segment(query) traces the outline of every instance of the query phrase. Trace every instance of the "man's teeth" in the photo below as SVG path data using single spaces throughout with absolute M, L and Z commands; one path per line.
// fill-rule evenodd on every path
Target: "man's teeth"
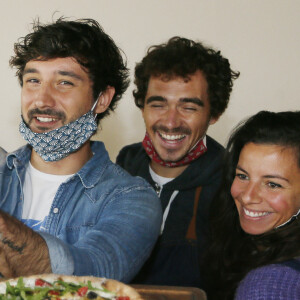
M 183 139 L 186 135 L 170 135 L 162 133 L 160 133 L 161 137 L 167 140 L 171 140 L 171 141 Z
M 269 214 L 269 212 L 256 212 L 250 211 L 244 208 L 244 211 L 247 216 L 254 217 L 258 217 L 265 216 Z
M 41 122 L 51 122 L 56 120 L 57 119 L 46 117 L 37 117 L 37 121 L 38 120 Z

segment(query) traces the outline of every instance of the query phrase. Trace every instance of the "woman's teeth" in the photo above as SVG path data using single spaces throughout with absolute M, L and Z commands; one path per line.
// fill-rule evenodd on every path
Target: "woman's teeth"
M 271 213 L 267 212 L 256 212 L 250 211 L 244 208 L 243 208 L 246 215 L 252 217 L 260 217 L 265 216 Z

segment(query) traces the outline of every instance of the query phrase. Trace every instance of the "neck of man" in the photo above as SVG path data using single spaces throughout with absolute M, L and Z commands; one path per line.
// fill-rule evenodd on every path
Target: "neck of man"
M 188 166 L 189 165 L 185 165 L 176 167 L 169 167 L 163 166 L 159 164 L 152 160 L 151 159 L 150 165 L 152 169 L 157 175 L 168 178 L 175 178 L 179 176 Z
M 34 150 L 32 150 L 31 157 L 30 161 L 33 167 L 40 171 L 44 173 L 56 175 L 65 175 L 74 174 L 78 172 L 93 155 L 89 139 L 80 149 L 70 154 L 64 158 L 60 160 L 51 162 L 47 162 L 42 159 Z

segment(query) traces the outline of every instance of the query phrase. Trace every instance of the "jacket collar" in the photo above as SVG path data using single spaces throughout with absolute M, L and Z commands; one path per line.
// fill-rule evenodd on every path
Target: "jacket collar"
M 6 161 L 7 165 L 9 169 L 12 169 L 18 165 L 22 165 L 27 164 L 27 162 L 30 160 L 31 154 L 32 147 L 28 144 L 24 146 L 23 146 L 12 152 L 7 154 Z M 16 162 L 17 165 L 13 164 Z
M 110 161 L 109 156 L 107 152 L 103 143 L 93 141 L 91 144 L 92 151 L 94 155 L 76 174 L 69 179 L 70 181 L 75 175 L 79 177 L 82 183 L 85 188 L 91 188 L 95 186 L 101 178 L 103 173 Z M 19 166 L 25 165 L 29 162 L 31 155 L 32 147 L 28 144 L 8 154 L 6 160 L 7 165 L 9 169 L 13 169 L 14 167 Z
M 105 148 L 104 144 L 101 142 L 92 141 L 91 144 L 92 151 L 94 155 L 93 156 L 76 174 L 80 179 L 82 183 L 85 188 L 91 188 L 95 186 L 101 178 L 105 170 L 110 162 L 109 156 L 106 149 Z

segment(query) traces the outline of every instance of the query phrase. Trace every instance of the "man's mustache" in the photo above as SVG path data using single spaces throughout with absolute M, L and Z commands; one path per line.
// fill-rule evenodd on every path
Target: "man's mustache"
M 168 134 L 182 134 L 189 135 L 191 134 L 191 130 L 188 128 L 180 126 L 175 128 L 170 129 L 162 125 L 154 125 L 152 128 L 154 132 L 156 131 L 160 131 L 165 133 Z
M 29 122 L 33 119 L 35 115 L 45 115 L 50 116 L 54 118 L 57 118 L 63 121 L 65 121 L 66 117 L 65 113 L 51 109 L 47 108 L 49 109 L 42 110 L 38 108 L 34 108 L 36 109 L 33 109 L 28 112 L 28 116 Z

